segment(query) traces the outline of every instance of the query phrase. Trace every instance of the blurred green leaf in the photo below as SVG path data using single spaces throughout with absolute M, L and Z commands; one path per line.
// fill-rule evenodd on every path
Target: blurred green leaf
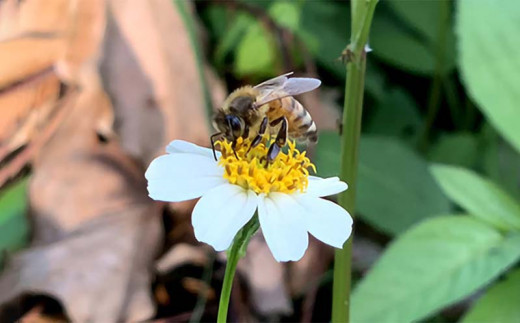
M 357 191 L 357 211 L 362 218 L 381 231 L 391 234 L 396 234 L 403 231 L 423 219 L 450 211 L 450 203 L 434 180 L 428 169 L 426 162 L 406 145 L 397 139 L 366 135 L 361 138 Z M 338 134 L 326 133 L 320 133 L 320 140 L 317 147 L 315 160 L 319 176 L 325 177 L 332 176 L 338 176 L 340 153 L 338 149 L 340 145 Z
M 352 322 L 408 322 L 420 320 L 450 304 L 462 299 L 488 283 L 517 261 L 520 257 L 520 234 L 502 235 L 496 230 L 475 218 L 464 216 L 444 216 L 427 220 L 408 231 L 392 243 L 368 274 L 355 289 L 352 298 Z
M 440 28 L 442 5 L 451 5 L 445 1 L 405 1 L 393 0 L 387 2 L 389 9 L 376 11 L 372 29 L 370 43 L 374 50 L 374 54 L 388 63 L 413 73 L 432 75 L 435 69 L 435 57 L 438 46 Z M 455 38 L 450 25 L 445 28 L 447 32 L 444 46 L 444 55 L 442 71 L 447 72 L 453 69 L 455 62 Z M 450 24 L 450 20 L 446 19 L 445 23 Z
M 520 205 L 497 185 L 492 182 L 481 177 L 477 174 L 470 170 L 454 166 L 440 165 L 433 165 L 432 171 L 436 179 L 448 196 L 469 213 L 502 230 L 520 230 Z
M 219 40 L 224 37 L 225 37 L 228 32 L 228 27 L 230 23 L 229 18 L 229 11 L 224 6 L 218 5 L 210 5 L 202 11 L 201 16 L 205 23 L 209 24 L 209 28 L 206 29 L 215 40 Z
M 27 192 L 27 180 L 22 180 L 17 183 L 0 194 L 0 263 L 2 262 L 3 252 L 6 251 L 12 251 L 24 246 L 27 242 L 28 236 L 28 222 L 26 217 L 27 203 L 26 190 Z
M 335 132 L 328 131 L 324 131 L 319 133 L 319 140 L 316 148 L 315 155 L 313 160 L 317 168 L 317 172 L 320 177 L 330 177 L 339 176 L 340 162 L 340 150 L 337 148 L 340 147 L 340 136 Z
M 258 77 L 261 76 L 268 76 L 274 73 L 274 68 L 276 53 L 274 46 L 274 42 L 271 35 L 258 22 L 249 27 L 247 33 L 242 39 L 237 49 L 235 63 L 235 72 L 240 76 L 249 75 L 253 74 Z
M 425 161 L 405 144 L 397 139 L 373 136 L 363 136 L 360 145 L 360 158 L 358 172 L 357 200 L 356 205 L 361 217 L 375 227 L 387 233 L 394 234 L 400 233 L 421 220 L 450 211 L 450 203 L 434 180 Z
M 442 10 L 445 9 L 449 13 L 453 4 L 451 0 L 432 1 L 432 0 L 413 1 L 391 0 L 388 3 L 392 10 L 416 32 L 426 39 L 434 52 L 436 47 L 438 46 L 440 26 L 442 19 Z M 444 23 L 448 24 L 445 47 L 444 68 L 445 72 L 454 68 L 455 64 L 455 37 L 449 16 Z M 443 8 L 443 6 L 448 6 L 448 8 Z
M 371 30 L 370 45 L 373 49 L 373 54 L 388 63 L 409 72 L 429 75 L 433 73 L 435 65 L 435 60 L 432 48 L 429 47 L 420 36 L 407 33 L 406 29 L 395 22 L 388 14 L 381 11 L 376 11 Z
M 462 321 L 466 323 L 477 322 L 510 323 L 518 322 L 520 315 L 520 269 L 516 269 L 516 270 L 508 274 L 507 279 L 493 286 L 476 302 L 468 313 L 464 317 Z
M 492 127 L 487 124 L 483 128 L 481 135 L 482 145 L 482 166 L 487 176 L 506 190 L 518 199 L 520 198 L 520 153 L 513 148 L 510 144 L 502 139 Z
M 442 1 L 447 1 L 449 0 L 431 1 L 424 1 L 419 0 L 413 1 L 391 0 L 386 2 L 399 17 L 418 33 L 419 33 L 426 37 L 431 41 L 435 41 L 439 29 L 440 13 L 440 8 L 439 3 Z
M 349 4 L 345 2 L 315 1 L 306 1 L 303 6 L 301 20 L 305 22 L 302 26 L 302 32 L 298 33 L 320 65 L 340 79 L 345 79 L 345 66 L 339 59 L 342 52 L 348 44 L 350 35 L 350 15 Z
M 395 88 L 388 91 L 374 113 L 367 127 L 367 132 L 372 134 L 385 135 L 396 137 L 403 139 L 412 139 L 416 138 L 422 125 L 422 120 L 415 101 L 409 94 L 402 89 Z
M 520 152 L 520 109 L 518 105 L 520 101 L 520 42 L 518 38 L 518 33 L 520 17 L 520 1 L 466 0 L 458 1 L 457 31 L 459 38 L 459 50 L 460 56 L 459 63 L 462 73 L 464 83 L 469 93 L 493 126 Z
M 295 32 L 299 29 L 301 12 L 299 7 L 296 2 L 285 2 L 274 2 L 270 7 L 268 11 L 270 16 L 276 21 L 279 26 L 282 26 L 294 32 Z
M 431 149 L 428 155 L 429 160 L 434 162 L 455 165 L 468 167 L 469 168 L 475 166 L 476 161 L 479 157 L 479 145 L 477 137 L 470 133 L 456 133 L 454 134 L 449 134 L 441 136 L 440 138 Z
M 235 48 L 239 45 L 240 41 L 247 31 L 250 26 L 254 24 L 254 20 L 246 14 L 237 14 L 232 21 L 228 30 L 218 42 L 216 47 L 215 54 L 215 61 L 217 65 L 222 65 L 224 62 L 227 55 L 234 52 Z

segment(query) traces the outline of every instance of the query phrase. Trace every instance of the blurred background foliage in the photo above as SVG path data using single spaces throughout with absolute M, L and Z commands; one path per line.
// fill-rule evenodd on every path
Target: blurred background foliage
M 520 47 L 520 2 L 483 0 L 431 1 L 382 0 L 377 6 L 370 35 L 361 141 L 354 244 L 354 274 L 356 278 L 352 307 L 354 322 L 403 322 L 412 321 L 517 322 L 520 317 L 520 278 Z M 193 11 L 182 1 L 173 1 L 189 30 L 199 65 L 206 60 L 230 90 L 244 84 L 254 84 L 289 71 L 320 78 L 323 83 L 319 93 L 301 99 L 321 128 L 319 142 L 310 152 L 321 176 L 336 176 L 339 172 L 339 124 L 346 75 L 342 55 L 350 36 L 350 4 L 346 1 L 267 1 L 194 1 Z M 27 182 L 22 181 L 3 190 L 0 196 L 0 248 L 10 254 L 28 242 L 29 222 L 25 219 Z M 310 315 L 305 316 L 297 311 L 279 316 L 263 313 L 263 319 L 321 321 L 330 319 L 330 268 L 323 276 Z M 202 76 L 208 122 L 211 114 L 210 87 Z M 298 296 L 294 302 L 302 307 L 304 297 Z

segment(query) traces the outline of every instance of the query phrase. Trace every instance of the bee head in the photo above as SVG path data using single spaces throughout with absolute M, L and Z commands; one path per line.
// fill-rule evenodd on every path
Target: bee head
M 235 141 L 239 137 L 243 136 L 245 129 L 245 124 L 244 120 L 240 117 L 236 115 L 232 114 L 227 114 L 223 111 L 219 110 L 216 114 L 213 121 L 215 127 L 227 140 L 231 141 Z

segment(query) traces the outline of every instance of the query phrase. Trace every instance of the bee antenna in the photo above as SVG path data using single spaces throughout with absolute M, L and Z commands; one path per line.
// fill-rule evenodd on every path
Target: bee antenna
M 216 162 L 217 160 L 217 158 L 215 150 L 215 137 L 222 135 L 222 132 L 217 132 L 219 133 L 212 134 L 210 138 L 212 149 L 213 155 Z

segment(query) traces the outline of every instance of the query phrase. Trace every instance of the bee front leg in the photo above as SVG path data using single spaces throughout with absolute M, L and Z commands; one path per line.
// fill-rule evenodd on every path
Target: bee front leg
M 275 125 L 281 122 L 281 125 L 276 138 L 275 142 L 273 142 L 269 148 L 267 155 L 267 164 L 271 163 L 276 157 L 278 155 L 282 148 L 286 143 L 288 135 L 288 123 L 286 117 L 282 117 L 275 120 L 270 124 Z
M 253 140 L 247 152 L 249 152 L 252 148 L 257 146 L 260 143 L 267 128 L 268 122 L 268 118 L 266 117 L 264 117 L 261 124 L 257 135 Z
M 236 140 L 233 140 L 231 147 L 233 151 L 234 155 L 235 156 L 238 161 L 239 159 L 239 158 L 236 152 L 236 148 L 237 142 Z

